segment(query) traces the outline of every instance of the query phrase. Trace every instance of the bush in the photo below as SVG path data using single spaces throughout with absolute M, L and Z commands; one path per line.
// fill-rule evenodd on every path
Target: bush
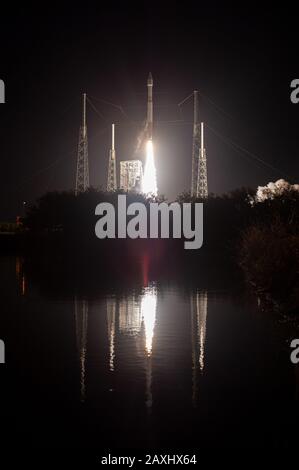
M 239 256 L 239 262 L 244 271 L 247 281 L 257 289 L 261 293 L 269 293 L 276 301 L 286 301 L 288 297 L 294 299 L 298 290 L 299 254 L 299 235 L 293 233 L 289 230 L 287 225 L 277 217 L 270 225 L 253 225 L 243 231 L 240 243 Z

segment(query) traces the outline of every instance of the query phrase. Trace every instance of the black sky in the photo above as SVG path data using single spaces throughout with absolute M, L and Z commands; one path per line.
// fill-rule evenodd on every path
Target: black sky
M 0 153 L 1 161 L 0 184 L 0 220 L 12 219 L 21 211 L 22 201 L 32 201 L 47 190 L 74 188 L 76 152 L 80 119 L 81 93 L 86 92 L 99 114 L 89 105 L 88 122 L 90 177 L 92 186 L 105 186 L 107 169 L 111 121 L 117 122 L 116 148 L 118 160 L 132 158 L 137 136 L 146 113 L 146 81 L 149 70 L 154 77 L 155 152 L 159 190 L 170 199 L 190 186 L 192 130 L 192 103 L 188 102 L 179 109 L 178 103 L 195 89 L 201 91 L 200 108 L 201 118 L 207 123 L 206 140 L 208 167 L 209 191 L 219 193 L 241 186 L 255 186 L 283 177 L 298 183 L 298 126 L 299 107 L 290 103 L 290 81 L 299 76 L 296 43 L 296 17 L 290 8 L 249 4 L 231 8 L 214 3 L 197 1 L 172 3 L 141 2 L 137 4 L 114 3 L 109 7 L 98 1 L 92 6 L 71 4 L 67 7 L 25 6 L 2 12 L 0 22 L 1 55 L 0 60 L 0 77 L 6 84 L 6 105 L 0 105 Z M 249 155 L 232 147 L 231 141 L 282 171 L 277 172 L 253 160 Z M 123 112 L 98 100 L 104 100 L 122 106 Z

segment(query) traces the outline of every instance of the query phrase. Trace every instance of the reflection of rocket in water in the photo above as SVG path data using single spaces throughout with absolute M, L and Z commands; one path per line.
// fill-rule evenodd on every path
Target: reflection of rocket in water
M 204 360 L 205 358 L 206 323 L 207 317 L 207 308 L 208 296 L 207 291 L 202 291 L 191 295 L 191 333 L 192 355 L 192 400 L 195 407 L 196 403 L 198 391 L 198 372 L 203 372 L 205 364 Z
M 80 385 L 81 401 L 84 402 L 86 395 L 86 363 L 87 341 L 87 336 L 88 314 L 88 302 L 85 300 L 79 301 L 75 296 L 75 319 L 76 331 L 77 349 L 79 354 L 80 366 Z
M 147 138 L 152 141 L 153 133 L 153 79 L 151 73 L 149 73 L 147 84 L 148 95 L 147 100 Z

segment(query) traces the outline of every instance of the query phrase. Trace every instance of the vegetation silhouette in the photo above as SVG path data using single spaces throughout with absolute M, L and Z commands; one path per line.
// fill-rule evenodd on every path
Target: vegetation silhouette
M 151 202 L 163 202 L 164 198 L 147 198 L 141 194 L 119 191 L 107 192 L 91 189 L 77 195 L 71 191 L 46 193 L 29 208 L 23 222 L 23 230 L 15 235 L 14 244 L 17 250 L 26 255 L 31 264 L 43 270 L 43 274 L 61 282 L 66 279 L 73 283 L 75 276 L 78 288 L 90 281 L 90 277 L 109 283 L 122 283 L 139 278 L 143 284 L 150 279 L 173 279 L 207 283 L 221 281 L 240 282 L 241 269 L 247 283 L 262 297 L 271 298 L 275 305 L 294 312 L 298 307 L 299 235 L 299 219 L 298 215 L 299 191 L 290 190 L 260 202 L 254 200 L 255 191 L 249 188 L 241 188 L 220 196 L 212 194 L 205 200 L 193 198 L 187 193 L 180 194 L 176 200 L 179 204 L 204 202 L 203 218 L 204 242 L 200 250 L 184 250 L 184 239 L 109 239 L 99 240 L 95 235 L 95 224 L 99 217 L 95 215 L 95 207 L 101 202 L 110 202 L 116 209 L 118 194 L 127 194 L 127 205 L 133 202 L 141 202 L 148 207 Z

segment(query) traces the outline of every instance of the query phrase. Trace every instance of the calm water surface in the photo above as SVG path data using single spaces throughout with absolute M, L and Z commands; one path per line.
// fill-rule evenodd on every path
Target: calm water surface
M 295 425 L 297 409 L 295 372 L 290 362 L 286 336 L 273 317 L 259 310 L 256 299 L 232 290 L 170 283 L 152 282 L 120 289 L 111 286 L 86 295 L 58 294 L 51 290 L 51 280 L 47 280 L 48 288 L 47 293 L 27 276 L 20 258 L 1 258 L 1 281 L 2 311 L 0 321 L 0 336 L 6 343 L 6 363 L 1 390 L 2 407 L 1 418 L 7 430 L 4 440 L 28 447 L 81 447 L 96 446 L 142 448 L 175 446 L 180 448 L 292 446 L 293 439 L 291 429 Z

